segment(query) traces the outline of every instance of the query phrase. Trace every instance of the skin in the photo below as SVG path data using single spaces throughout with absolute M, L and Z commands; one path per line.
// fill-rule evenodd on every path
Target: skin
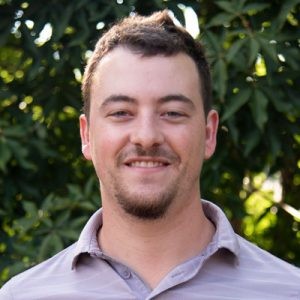
M 118 46 L 101 60 L 94 75 L 91 94 L 90 120 L 86 120 L 85 114 L 80 116 L 80 128 L 82 143 L 82 151 L 86 159 L 92 161 L 99 179 L 102 198 L 103 216 L 103 225 L 97 237 L 103 251 L 133 269 L 153 288 L 176 265 L 198 254 L 210 241 L 214 233 L 214 226 L 204 215 L 200 199 L 199 179 L 203 161 L 209 158 L 215 150 L 218 121 L 218 113 L 212 109 L 205 118 L 200 90 L 199 77 L 194 61 L 188 56 L 182 53 L 168 57 L 162 56 L 144 57 Z

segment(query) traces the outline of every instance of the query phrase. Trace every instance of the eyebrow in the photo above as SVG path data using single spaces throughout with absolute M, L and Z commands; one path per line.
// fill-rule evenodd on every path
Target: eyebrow
M 130 103 L 136 103 L 136 99 L 133 98 L 125 95 L 119 94 L 113 94 L 106 98 L 105 99 L 101 105 L 101 109 L 102 108 L 109 105 L 111 103 L 125 102 Z
M 180 102 L 188 104 L 192 109 L 195 109 L 195 105 L 191 99 L 181 94 L 171 94 L 159 98 L 158 101 L 161 105 L 162 104 L 170 102 Z M 113 94 L 106 98 L 105 99 L 101 105 L 101 108 L 108 106 L 111 103 L 125 102 L 126 103 L 137 103 L 137 100 L 134 98 L 126 95 L 120 94 Z
M 159 98 L 159 102 L 163 104 L 164 103 L 172 102 L 175 101 L 185 103 L 189 105 L 192 109 L 195 109 L 195 106 L 192 100 L 189 98 L 181 94 L 170 94 L 172 95 L 167 95 L 163 97 Z

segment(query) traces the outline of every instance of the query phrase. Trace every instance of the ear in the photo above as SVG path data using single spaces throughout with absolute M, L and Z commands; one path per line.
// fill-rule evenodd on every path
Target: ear
M 85 115 L 83 114 L 79 116 L 80 126 L 80 132 L 81 140 L 82 152 L 84 156 L 87 160 L 91 160 L 91 150 L 89 134 L 89 126 L 88 121 Z
M 206 125 L 206 131 L 205 150 L 205 154 L 204 159 L 209 159 L 213 154 L 215 150 L 216 146 L 216 140 L 219 118 L 217 111 L 211 109 L 207 116 Z

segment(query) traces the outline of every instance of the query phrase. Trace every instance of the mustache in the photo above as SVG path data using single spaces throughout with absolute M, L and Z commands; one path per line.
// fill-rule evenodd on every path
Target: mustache
M 162 158 L 166 159 L 171 162 L 179 161 L 179 157 L 174 152 L 161 147 L 152 147 L 148 149 L 144 149 L 143 147 L 139 146 L 134 146 L 134 148 L 125 149 L 121 151 L 117 158 L 117 163 L 121 165 L 124 161 L 133 157 L 145 157 L 158 158 Z

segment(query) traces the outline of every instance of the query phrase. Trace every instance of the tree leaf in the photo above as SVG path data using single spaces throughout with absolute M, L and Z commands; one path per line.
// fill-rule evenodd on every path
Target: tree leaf
M 247 103 L 250 97 L 251 93 L 251 89 L 243 89 L 243 90 L 236 94 L 232 96 L 230 100 L 227 102 L 226 103 L 225 107 L 225 111 L 221 119 L 222 122 L 228 119 L 229 118 L 236 112 L 246 103 Z
M 6 137 L 13 138 L 20 138 L 25 136 L 26 134 L 26 129 L 24 127 L 17 125 L 9 127 L 8 127 L 3 130 L 3 132 Z
M 35 218 L 38 214 L 38 211 L 35 203 L 33 203 L 29 201 L 24 201 L 22 202 L 23 206 L 24 209 L 28 215 L 35 216 Z
M 64 211 L 58 215 L 57 219 L 55 221 L 55 226 L 59 228 L 60 227 L 69 220 L 70 216 L 70 211 L 68 210 L 69 211 Z
M 282 149 L 281 144 L 278 135 L 278 133 L 274 131 L 276 130 L 268 130 L 268 132 L 267 137 L 270 144 L 270 147 L 272 155 L 272 159 L 274 160 L 281 155 L 281 151 Z
M 235 14 L 237 13 L 235 6 L 234 8 L 234 3 L 231 1 L 216 1 L 215 4 L 224 10 L 230 13 Z
M 252 13 L 252 11 L 259 12 L 264 10 L 270 6 L 270 4 L 264 3 L 251 3 L 246 5 L 245 5 L 242 10 L 243 13 L 247 13 L 251 11 Z
M 6 166 L 10 159 L 11 159 L 12 155 L 11 151 L 10 150 L 8 146 L 7 148 L 7 144 L 2 140 L 4 139 L 0 139 L 0 170 L 5 171 L 6 171 Z
M 235 57 L 237 53 L 245 43 L 248 40 L 244 39 L 240 39 L 236 41 L 235 41 L 229 49 L 229 51 L 227 53 L 226 57 L 228 62 L 231 62 Z
M 37 219 L 33 217 L 24 217 L 19 219 L 14 222 L 14 228 L 15 228 L 20 231 L 22 231 L 22 233 L 26 233 L 30 228 L 31 230 L 33 226 L 37 223 Z
M 236 145 L 238 144 L 239 136 L 239 132 L 237 127 L 236 124 L 235 116 L 233 114 L 231 117 L 227 119 L 227 122 L 228 128 L 233 140 Z
M 279 11 L 279 15 L 275 19 L 272 25 L 276 28 L 276 32 L 277 32 L 282 29 L 283 26 L 286 21 L 287 17 L 287 16 L 296 5 L 300 3 L 300 0 L 291 0 L 287 1 L 282 1 L 282 5 Z
M 216 34 L 215 34 L 211 31 L 206 29 L 204 37 L 205 36 L 208 43 L 211 49 L 212 50 L 216 53 L 222 52 L 221 51 L 221 46 L 219 42 L 219 40 Z
M 224 60 L 222 59 L 218 59 L 213 68 L 213 76 L 215 80 L 215 84 L 217 88 L 217 92 L 220 98 L 220 99 L 224 99 L 225 93 L 226 93 L 227 83 L 227 66 Z
M 60 232 L 60 236 L 64 238 L 65 238 L 75 241 L 77 238 L 78 240 L 78 232 L 77 230 L 67 229 L 62 229 Z
M 225 12 L 222 12 L 213 17 L 209 23 L 207 25 L 208 29 L 210 27 L 222 25 L 230 23 L 235 17 L 235 15 L 229 14 Z
M 243 150 L 245 157 L 248 157 L 249 155 L 252 151 L 258 144 L 260 140 L 261 135 L 259 131 L 254 129 L 253 129 L 246 135 L 245 142 L 245 146 Z
M 255 89 L 253 95 L 252 100 L 249 104 L 251 109 L 254 121 L 260 130 L 263 130 L 266 123 L 268 119 L 267 108 L 268 103 L 268 99 L 265 95 L 261 90 Z
M 248 65 L 251 66 L 257 58 L 259 52 L 260 46 L 258 41 L 253 37 L 252 36 L 249 40 L 249 56 Z
M 69 45 L 69 47 L 73 47 L 74 46 L 79 45 L 84 42 L 87 38 L 89 34 L 89 30 L 86 17 L 84 13 L 81 10 L 78 16 L 78 22 L 80 27 L 80 31 L 76 34 L 70 42 Z
M 237 6 L 237 10 L 240 11 L 242 11 L 243 6 L 244 6 L 247 1 L 248 0 L 238 0 Z
M 266 39 L 262 37 L 259 37 L 258 40 L 259 43 L 264 52 L 274 61 L 277 62 L 278 60 L 276 49 L 274 44 L 272 44 Z
M 54 250 L 55 253 L 61 251 L 63 248 L 64 247 L 63 244 L 61 237 L 56 233 L 51 234 L 52 242 Z
M 56 22 L 52 24 L 53 28 L 53 41 L 58 42 L 63 35 L 67 26 L 68 26 L 70 19 L 73 13 L 73 6 L 70 5 L 60 9 L 59 8 L 57 12 L 53 14 L 53 17 L 55 21 Z M 59 14 L 56 13 L 60 12 L 59 13 Z
M 39 250 L 38 260 L 41 261 L 48 257 L 50 253 L 56 253 L 61 250 L 63 249 L 63 243 L 61 238 L 57 233 L 53 232 L 44 237 L 43 239 L 40 247 Z
M 270 89 L 265 89 L 265 93 L 268 97 L 268 98 L 278 112 L 284 113 L 288 113 L 292 111 L 293 110 L 293 106 L 291 102 L 287 102 L 284 98 L 284 95 L 282 95 L 279 93 L 277 93 Z

